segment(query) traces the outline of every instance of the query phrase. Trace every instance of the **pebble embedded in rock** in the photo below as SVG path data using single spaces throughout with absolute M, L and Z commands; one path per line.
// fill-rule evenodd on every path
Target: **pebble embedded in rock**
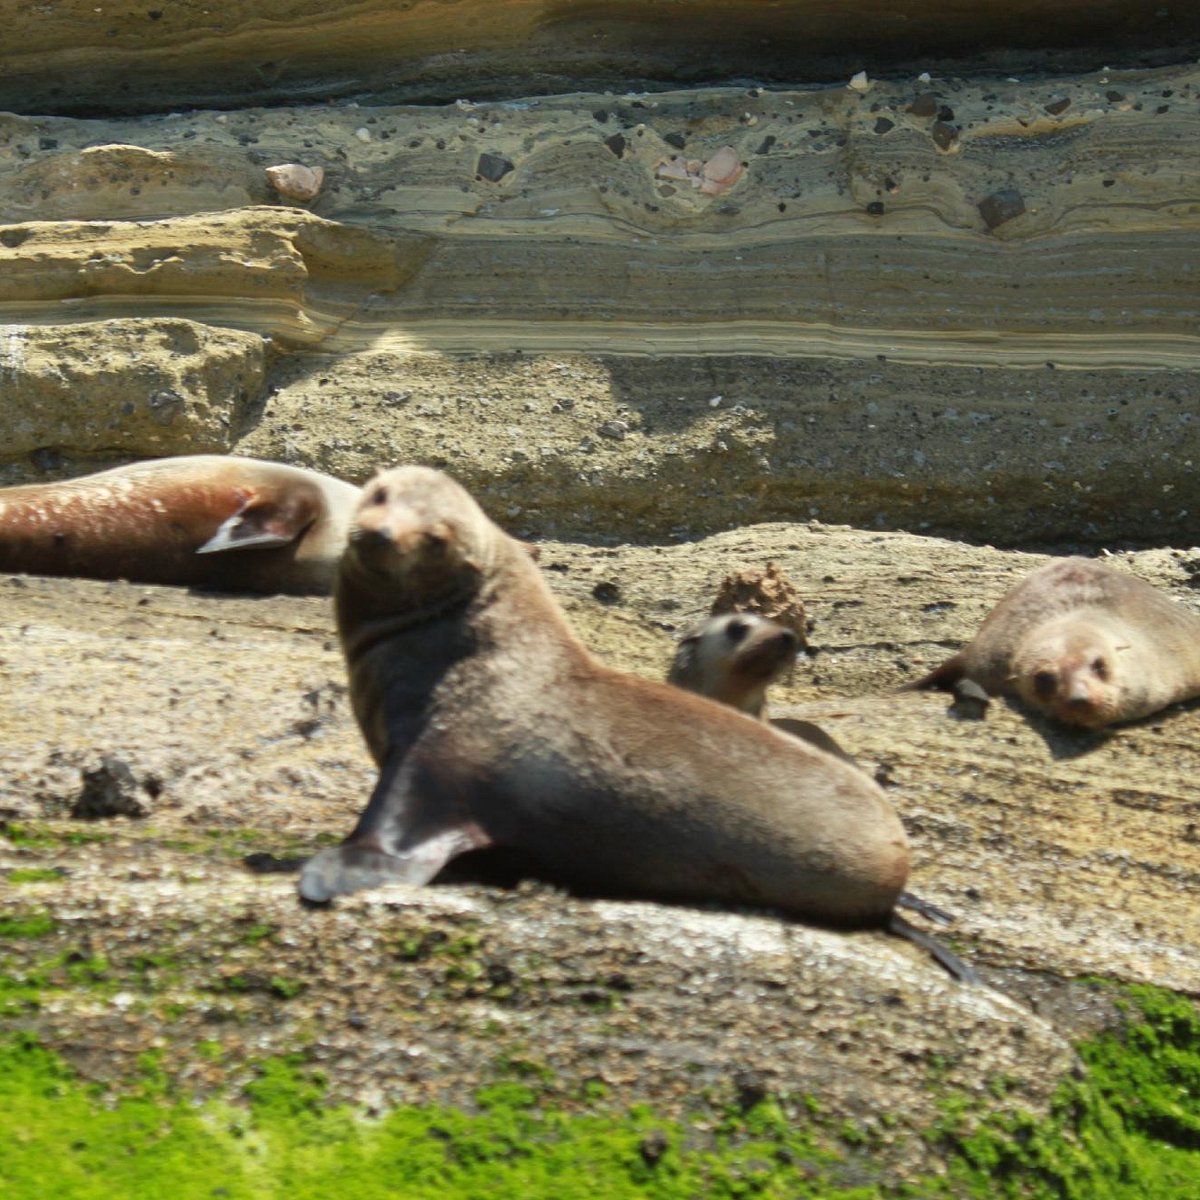
M 504 157 L 485 152 L 480 155 L 477 164 L 476 172 L 479 177 L 490 182 L 497 182 L 514 170 L 514 164 Z
M 978 207 L 980 214 L 989 230 L 993 229 L 1006 222 L 1024 213 L 1026 209 L 1023 197 L 1016 189 L 1007 188 L 998 190 L 979 202 Z
M 621 158 L 627 145 L 626 140 L 622 134 L 618 133 L 604 139 L 604 144 L 617 158 Z
M 916 97 L 908 107 L 908 113 L 918 117 L 933 117 L 937 111 L 937 102 L 932 93 L 922 93 Z
M 142 797 L 143 791 L 126 761 L 109 755 L 103 755 L 98 769 L 82 772 L 83 788 L 71 810 L 71 816 L 76 819 L 96 820 L 119 816 L 143 819 L 149 811 Z
M 311 167 L 298 163 L 285 163 L 266 168 L 266 174 L 272 185 L 281 196 L 306 202 L 316 198 L 322 187 L 325 173 L 321 166 Z
M 931 137 L 939 150 L 946 151 L 955 143 L 958 137 L 958 129 L 942 121 L 937 121 L 930 128 Z

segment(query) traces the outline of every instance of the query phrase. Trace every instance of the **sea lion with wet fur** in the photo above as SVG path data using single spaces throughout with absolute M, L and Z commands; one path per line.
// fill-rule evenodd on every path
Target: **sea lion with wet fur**
M 792 631 L 754 613 L 732 613 L 709 617 L 688 630 L 680 640 L 668 674 L 668 682 L 717 700 L 766 722 L 766 688 L 786 671 L 794 661 L 798 639 Z M 887 919 L 888 930 L 924 948 L 955 977 L 968 982 L 978 982 L 976 970 L 935 939 L 893 911 Z M 812 722 L 791 718 L 770 718 L 770 726 L 800 738 L 857 767 L 855 761 L 832 736 Z M 944 926 L 952 923 L 954 918 L 941 908 L 906 890 L 896 895 L 895 906 L 910 909 Z
M 467 493 L 447 476 L 427 468 L 404 467 L 379 474 L 364 490 L 337 579 L 335 606 L 354 710 L 381 775 L 353 833 L 339 846 L 321 851 L 303 868 L 299 892 L 312 902 L 386 882 L 426 883 L 455 855 L 489 846 L 515 848 L 538 875 L 586 894 L 767 905 L 843 927 L 884 927 L 908 872 L 908 839 L 880 787 L 845 762 L 700 696 L 614 671 L 593 658 L 577 640 L 525 549 L 491 522 Z
M 972 680 L 991 694 L 1009 693 L 1064 724 L 1091 730 L 1149 715 L 1171 704 L 1200 695 L 1200 617 L 1142 580 L 1093 560 L 1068 556 L 1035 570 L 1006 594 L 984 620 L 973 642 L 923 677 L 900 689 L 951 688 L 961 680 Z
M 0 488 L 0 571 L 199 586 L 263 592 L 329 593 L 360 489 L 338 479 L 303 468 L 237 456 L 199 455 L 150 460 L 70 480 Z

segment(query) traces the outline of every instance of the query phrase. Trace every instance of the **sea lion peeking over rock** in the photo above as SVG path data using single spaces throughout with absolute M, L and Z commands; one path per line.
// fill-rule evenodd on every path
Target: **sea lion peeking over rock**
M 851 765 L 712 701 L 609 669 L 590 655 L 573 634 L 526 550 L 492 523 L 460 485 L 428 467 L 401 467 L 379 475 L 364 488 L 335 586 L 335 607 L 355 712 L 381 776 L 354 830 L 340 846 L 321 851 L 303 868 L 299 893 L 311 902 L 394 880 L 425 884 L 451 857 L 489 845 L 516 848 L 539 876 L 586 894 L 763 905 L 843 927 L 885 927 L 908 870 L 907 836 L 880 787 Z
M 736 612 L 708 618 L 689 629 L 679 641 L 667 678 L 671 684 L 713 699 L 756 717 L 764 715 L 766 687 L 795 662 L 799 640 L 794 632 L 762 617 L 749 613 Z
M 688 630 L 680 640 L 668 674 L 668 682 L 734 707 L 766 721 L 765 689 L 788 669 L 795 657 L 797 639 L 792 631 L 748 612 L 709 617 Z M 895 911 L 888 917 L 887 929 L 923 947 L 953 975 L 965 981 L 978 982 L 976 970 L 935 939 L 915 928 Z M 832 736 L 812 722 L 792 718 L 770 719 L 770 726 L 799 738 L 857 767 L 857 763 Z M 952 923 L 953 918 L 941 908 L 907 891 L 899 892 L 894 905 L 912 910 L 943 925 Z
M 271 592 L 329 593 L 359 489 L 333 477 L 299 467 L 237 456 L 199 455 L 150 460 L 70 480 L 0 488 L 0 571 Z
M 1146 716 L 1170 704 L 1200 695 L 1200 617 L 1138 578 L 1089 559 L 1068 556 L 1037 569 L 1008 592 L 984 620 L 973 642 L 923 677 L 900 689 L 951 688 L 961 679 L 973 680 L 991 694 L 1008 693 L 1066 725 L 1092 730 Z

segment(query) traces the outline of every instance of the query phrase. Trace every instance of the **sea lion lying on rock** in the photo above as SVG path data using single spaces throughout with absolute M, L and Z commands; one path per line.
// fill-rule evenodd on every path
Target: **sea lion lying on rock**
M 734 613 L 710 617 L 689 629 L 680 640 L 668 674 L 668 682 L 716 700 L 766 721 L 765 689 L 789 669 L 794 661 L 798 639 L 793 631 L 752 613 Z M 956 977 L 973 982 L 979 980 L 975 969 L 894 912 L 888 917 L 888 929 L 924 947 Z M 856 762 L 831 735 L 812 722 L 791 718 L 769 719 L 772 727 L 800 738 L 857 767 Z M 946 926 L 954 920 L 948 912 L 908 891 L 900 891 L 894 903 Z
M 984 620 L 973 642 L 924 676 L 900 689 L 951 688 L 962 679 L 973 681 L 991 694 L 1008 693 L 1066 725 L 1095 730 L 1116 722 L 1134 720 L 1200 694 L 1200 617 L 1138 578 L 1089 559 L 1069 556 L 1040 567 L 1010 590 Z
M 197 455 L 146 461 L 70 480 L 0 488 L 0 571 L 211 587 L 266 592 L 329 593 L 359 489 L 333 477 L 299 467 L 235 456 Z

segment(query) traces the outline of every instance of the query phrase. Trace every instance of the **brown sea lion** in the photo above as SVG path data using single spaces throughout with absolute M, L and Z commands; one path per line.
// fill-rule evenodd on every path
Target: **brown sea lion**
M 767 688 L 793 665 L 800 642 L 795 632 L 759 615 L 747 612 L 733 612 L 707 618 L 686 631 L 679 641 L 666 680 L 670 684 L 709 698 L 766 721 L 765 693 Z M 829 734 L 811 722 L 790 718 L 770 719 L 770 724 L 850 762 L 854 761 Z
M 781 676 L 793 663 L 798 640 L 793 632 L 762 617 L 746 612 L 709 617 L 687 631 L 681 638 L 667 677 L 669 682 L 766 720 L 765 693 L 767 686 Z M 954 976 L 970 982 L 979 981 L 974 968 L 893 912 L 888 919 L 888 929 L 922 946 Z M 856 762 L 831 735 L 812 722 L 792 718 L 770 719 L 772 727 L 802 739 L 857 767 Z M 954 921 L 948 912 L 906 890 L 896 895 L 895 906 L 907 908 L 944 925 Z
M 970 679 L 991 694 L 1010 693 L 1066 725 L 1095 730 L 1113 723 L 1145 717 L 1172 703 L 1200 695 L 1200 617 L 1138 578 L 1081 556 L 1059 559 L 1039 568 L 1011 589 L 985 618 L 973 642 L 923 677 L 904 685 L 903 690 L 952 687 L 961 680 Z
M 885 927 L 907 875 L 909 846 L 896 814 L 875 782 L 840 760 L 707 699 L 612 670 L 594 659 L 576 639 L 527 552 L 490 521 L 460 485 L 430 468 L 404 467 L 379 474 L 364 490 L 336 582 L 335 607 L 356 716 L 382 773 L 354 830 L 340 846 L 321 851 L 302 869 L 300 895 L 314 902 L 385 882 L 426 883 L 454 856 L 482 846 L 515 847 L 539 876 L 588 894 L 766 905 L 843 927 Z
M 0 571 L 212 587 L 266 592 L 329 593 L 360 489 L 332 477 L 298 467 L 242 457 L 202 455 L 146 461 L 66 481 L 31 484 L 0 489 Z

